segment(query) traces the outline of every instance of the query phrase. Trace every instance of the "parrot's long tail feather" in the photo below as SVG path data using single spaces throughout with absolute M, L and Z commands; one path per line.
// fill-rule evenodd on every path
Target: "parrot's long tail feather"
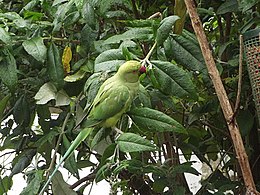
M 54 170 L 41 190 L 39 194 L 40 195 L 42 195 L 44 192 L 46 187 L 48 186 L 52 179 L 55 174 L 61 165 L 73 152 L 80 144 L 83 140 L 85 140 L 88 135 L 90 134 L 93 129 L 94 128 L 86 128 L 82 130 L 75 139 L 64 155 L 60 160 L 58 164 L 56 166 Z

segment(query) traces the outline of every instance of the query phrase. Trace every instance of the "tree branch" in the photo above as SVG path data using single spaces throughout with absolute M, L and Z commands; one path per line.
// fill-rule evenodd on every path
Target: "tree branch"
M 201 48 L 202 52 L 208 71 L 209 75 L 211 78 L 221 106 L 224 115 L 227 123 L 234 146 L 237 156 L 238 161 L 241 169 L 245 185 L 248 191 L 252 192 L 256 192 L 256 188 L 255 185 L 250 168 L 250 165 L 248 159 L 240 133 L 236 120 L 230 122 L 234 114 L 226 92 L 220 76 L 218 71 L 213 57 L 201 22 L 195 7 L 194 1 L 190 0 L 185 0 L 185 2 L 192 24 L 194 30 Z M 254 193 L 257 194 L 259 193 Z
M 90 181 L 91 182 L 95 179 L 96 175 L 95 173 L 90 173 L 90 174 L 84 177 L 76 182 L 70 186 L 70 189 L 73 189 L 85 182 Z

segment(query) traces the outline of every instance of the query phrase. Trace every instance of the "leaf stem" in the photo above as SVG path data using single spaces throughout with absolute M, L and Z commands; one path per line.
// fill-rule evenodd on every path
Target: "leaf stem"
M 149 62 L 149 58 L 150 58 L 155 48 L 156 48 L 157 43 L 156 40 L 152 47 L 149 51 L 146 56 L 142 61 L 142 66 L 144 66 L 147 62 L 150 66 L 152 64 Z

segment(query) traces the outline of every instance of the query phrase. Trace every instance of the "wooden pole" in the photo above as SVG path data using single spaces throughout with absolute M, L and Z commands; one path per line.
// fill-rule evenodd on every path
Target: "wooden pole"
M 212 81 L 217 95 L 224 115 L 225 119 L 227 123 L 233 143 L 237 157 L 241 170 L 245 185 L 247 190 L 247 194 L 253 195 L 255 194 L 260 195 L 256 190 L 249 163 L 247 154 L 246 154 L 242 139 L 236 120 L 233 120 L 234 113 L 230 103 L 226 92 L 222 82 L 213 57 L 201 22 L 196 9 L 195 4 L 193 0 L 184 0 L 192 23 L 193 28 L 197 37 L 208 71 L 210 77 Z

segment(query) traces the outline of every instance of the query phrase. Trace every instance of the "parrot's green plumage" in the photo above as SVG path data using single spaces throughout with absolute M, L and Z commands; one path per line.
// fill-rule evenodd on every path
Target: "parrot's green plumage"
M 92 131 L 94 127 L 102 127 L 106 128 L 111 127 L 115 127 L 118 121 L 121 117 L 129 108 L 138 91 L 139 87 L 139 75 L 145 72 L 145 68 L 137 61 L 129 61 L 120 66 L 120 67 L 115 75 L 105 81 L 101 86 L 90 108 L 89 114 L 86 119 L 82 122 L 81 126 L 83 129 L 78 135 L 64 155 L 47 181 L 39 194 L 42 194 L 63 161 L 67 159 L 79 145 Z

